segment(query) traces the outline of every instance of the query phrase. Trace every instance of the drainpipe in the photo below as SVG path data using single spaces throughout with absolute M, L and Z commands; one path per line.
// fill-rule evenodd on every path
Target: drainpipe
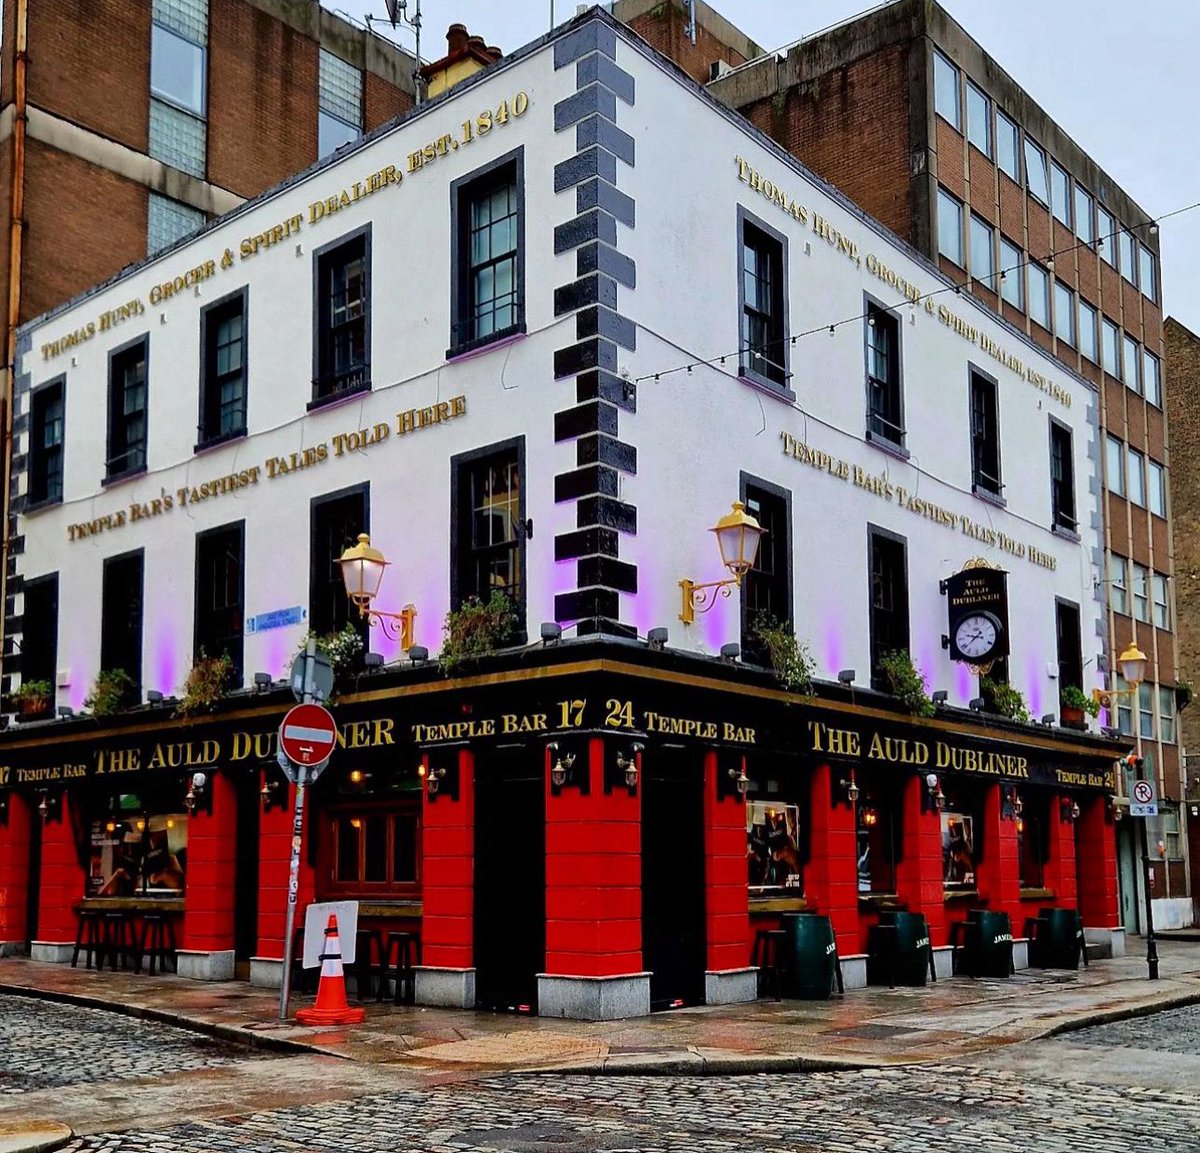
M 13 445 L 13 407 L 15 372 L 16 337 L 20 314 L 23 235 L 25 150 L 27 119 L 26 89 L 28 0 L 17 0 L 14 82 L 14 104 L 10 239 L 10 265 L 8 275 L 8 309 L 6 330 L 3 393 L 3 452 L 2 547 L 0 551 L 0 676 L 4 672 L 3 635 L 3 607 L 6 603 L 10 528 L 9 524 Z

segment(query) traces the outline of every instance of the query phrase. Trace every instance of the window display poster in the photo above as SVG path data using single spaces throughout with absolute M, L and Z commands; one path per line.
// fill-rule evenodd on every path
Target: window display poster
M 973 817 L 963 813 L 944 811 L 941 815 L 941 828 L 944 883 L 946 887 L 974 888 L 976 883 L 976 869 L 974 853 Z
M 123 812 L 92 822 L 88 887 L 88 895 L 104 897 L 129 897 L 143 895 L 169 896 L 182 893 L 185 886 L 187 835 L 187 813 L 155 814 Z
M 748 876 L 751 894 L 773 891 L 785 891 L 794 896 L 802 895 L 802 878 L 799 845 L 799 806 L 794 804 L 779 804 L 749 800 L 745 805 L 746 813 Z

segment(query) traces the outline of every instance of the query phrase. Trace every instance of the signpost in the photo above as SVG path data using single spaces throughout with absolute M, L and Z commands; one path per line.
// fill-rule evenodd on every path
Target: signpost
M 300 859 L 306 786 L 314 782 L 325 768 L 336 741 L 336 726 L 330 712 L 315 702 L 318 697 L 319 658 L 316 653 L 314 640 L 310 637 L 305 651 L 293 665 L 291 682 L 294 695 L 301 703 L 289 711 L 280 727 L 278 761 L 289 781 L 296 786 L 284 934 L 279 1019 L 287 1020 L 291 980 L 292 947 L 298 892 Z M 297 664 L 304 667 L 297 678 Z M 328 687 L 319 698 L 328 697 Z
M 1138 824 L 1138 841 L 1142 858 L 1147 948 L 1148 977 L 1152 980 L 1158 979 L 1159 963 L 1153 921 L 1152 896 L 1152 874 L 1145 818 L 1157 815 L 1158 809 L 1154 781 L 1144 778 L 1145 760 L 1141 755 L 1131 755 L 1127 760 L 1127 764 L 1134 768 L 1137 776 L 1131 787 L 1130 816 L 1141 819 Z

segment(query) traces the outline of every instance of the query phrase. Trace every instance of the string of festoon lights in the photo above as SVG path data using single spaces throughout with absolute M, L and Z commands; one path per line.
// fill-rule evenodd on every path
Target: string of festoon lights
M 968 277 L 964 283 L 944 286 L 891 305 L 879 305 L 877 310 L 901 316 L 903 307 L 913 307 L 945 294 L 960 295 L 972 282 L 985 283 L 995 279 L 1004 280 L 1009 273 L 1019 272 L 1030 266 L 1043 266 L 1053 272 L 1056 259 L 1086 248 L 1092 249 L 1092 241 L 1080 240 L 1074 244 L 1049 252 L 1041 263 L 1033 257 L 983 277 Z M 707 358 L 696 359 L 636 377 L 634 383 L 659 380 L 663 377 L 682 372 L 692 375 L 694 368 L 724 366 L 729 358 L 740 356 L 746 349 L 744 345 L 737 349 Z M 806 329 L 783 335 L 768 343 L 772 345 L 796 344 L 798 340 L 825 333 L 834 334 L 839 327 L 874 320 L 867 311 L 855 315 L 815 325 Z M 1142 230 L 1156 236 L 1162 222 L 1200 208 L 1200 200 L 1159 216 L 1145 223 L 1125 229 L 1117 229 L 1095 239 L 1097 253 L 1107 241 L 1112 241 L 1123 231 L 1132 234 Z

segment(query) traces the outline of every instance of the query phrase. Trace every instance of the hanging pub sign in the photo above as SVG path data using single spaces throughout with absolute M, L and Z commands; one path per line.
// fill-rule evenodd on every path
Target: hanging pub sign
M 948 648 L 952 660 L 967 662 L 975 667 L 988 666 L 1009 654 L 1007 572 L 976 561 L 942 582 L 941 587 L 947 598 L 948 634 L 943 637 L 943 647 Z

